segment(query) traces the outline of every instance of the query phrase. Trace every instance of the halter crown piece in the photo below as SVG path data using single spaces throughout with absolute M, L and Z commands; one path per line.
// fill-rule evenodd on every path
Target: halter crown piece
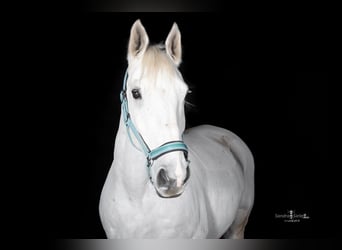
M 131 143 L 136 149 L 144 153 L 146 157 L 147 161 L 146 165 L 147 165 L 148 174 L 151 182 L 153 181 L 150 174 L 150 170 L 153 164 L 153 162 L 164 154 L 176 151 L 183 151 L 186 160 L 189 166 L 190 161 L 188 159 L 188 149 L 186 145 L 183 141 L 170 141 L 163 144 L 155 149 L 151 150 L 145 141 L 142 136 L 138 131 L 130 117 L 128 106 L 128 101 L 126 91 L 127 93 L 127 83 L 128 73 L 126 69 L 123 84 L 123 88 L 120 95 L 122 114 L 123 119 L 126 126 L 128 136 Z M 131 135 L 131 131 L 140 145 L 140 148 L 135 145 L 133 141 Z

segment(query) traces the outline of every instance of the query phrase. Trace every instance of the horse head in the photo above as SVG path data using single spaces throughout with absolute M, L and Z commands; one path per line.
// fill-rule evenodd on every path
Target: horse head
M 185 128 L 184 100 L 189 89 L 183 79 L 178 67 L 181 62 L 181 34 L 175 22 L 166 39 L 165 44 L 150 45 L 148 36 L 141 22 L 137 20 L 131 28 L 127 54 L 128 66 L 125 78 L 123 90 L 121 94 L 123 116 L 127 127 L 131 142 L 136 148 L 144 153 L 147 159 L 147 166 L 150 179 L 160 197 L 173 197 L 181 195 L 189 177 L 189 162 L 187 156 L 188 149 L 182 140 L 182 136 Z

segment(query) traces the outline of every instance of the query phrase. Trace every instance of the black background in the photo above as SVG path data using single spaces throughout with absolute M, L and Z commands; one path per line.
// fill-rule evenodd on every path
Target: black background
M 48 26 L 48 32 L 44 35 L 47 61 L 44 66 L 46 72 L 43 76 L 53 94 L 45 97 L 54 101 L 47 113 L 52 114 L 52 129 L 45 131 L 46 135 L 55 147 L 48 150 L 52 157 L 53 166 L 46 170 L 52 190 L 47 216 L 53 220 L 47 233 L 53 238 L 105 238 L 98 214 L 98 206 L 101 191 L 113 158 L 114 140 L 120 117 L 119 94 L 126 65 L 126 54 L 130 28 L 136 19 L 140 18 L 152 42 L 158 43 L 165 40 L 173 22 L 177 23 L 182 34 L 183 60 L 180 70 L 193 93 L 187 99 L 196 106 L 186 109 L 187 127 L 203 124 L 211 124 L 229 129 L 241 137 L 251 149 L 255 159 L 255 202 L 245 234 L 246 238 L 317 238 L 336 237 L 338 230 L 334 218 L 334 183 L 331 177 L 333 169 L 329 155 L 330 140 L 329 129 L 329 91 L 332 50 L 330 46 L 331 34 L 326 22 L 318 16 L 301 18 L 286 15 L 279 18 L 278 14 L 231 17 L 225 12 L 205 13 L 85 13 L 56 15 Z M 275 214 L 284 214 L 290 209 L 310 215 L 310 219 L 295 223 L 287 223 L 275 218 Z

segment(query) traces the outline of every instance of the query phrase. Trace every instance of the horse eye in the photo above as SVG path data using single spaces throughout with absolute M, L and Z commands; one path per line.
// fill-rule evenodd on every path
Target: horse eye
M 140 90 L 138 89 L 133 89 L 132 91 L 132 95 L 134 99 L 141 99 L 142 98 L 140 92 Z

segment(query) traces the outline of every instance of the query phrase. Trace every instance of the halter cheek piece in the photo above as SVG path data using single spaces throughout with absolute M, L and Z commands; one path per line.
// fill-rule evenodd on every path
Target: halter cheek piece
M 190 161 L 188 159 L 188 149 L 186 145 L 183 141 L 169 141 L 154 149 L 152 151 L 136 128 L 130 117 L 128 106 L 128 101 L 126 91 L 127 93 L 127 83 L 128 73 L 126 69 L 123 84 L 123 88 L 120 94 L 121 106 L 123 119 L 126 126 L 128 136 L 131 143 L 136 149 L 144 153 L 146 157 L 147 161 L 147 168 L 150 181 L 152 182 L 152 178 L 150 172 L 152 166 L 154 161 L 163 155 L 171 152 L 178 151 L 183 151 L 186 161 L 189 166 Z M 135 145 L 133 141 L 131 135 L 131 131 L 140 145 L 140 148 Z

